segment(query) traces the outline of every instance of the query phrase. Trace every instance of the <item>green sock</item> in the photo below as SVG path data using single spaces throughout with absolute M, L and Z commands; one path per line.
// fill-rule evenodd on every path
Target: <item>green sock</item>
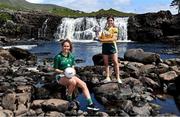
M 68 101 L 72 101 L 72 95 L 68 95 L 67 98 Z
M 88 105 L 94 104 L 93 103 L 91 98 L 90 98 L 87 99 Z

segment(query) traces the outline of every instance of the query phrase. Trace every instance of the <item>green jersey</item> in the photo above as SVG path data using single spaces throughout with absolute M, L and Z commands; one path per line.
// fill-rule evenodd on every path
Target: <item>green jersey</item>
M 55 56 L 54 61 L 54 68 L 57 69 L 63 70 L 67 68 L 68 67 L 73 67 L 71 66 L 75 65 L 75 58 L 73 54 L 71 53 L 70 53 L 66 56 L 63 55 L 62 52 L 60 53 L 59 54 Z

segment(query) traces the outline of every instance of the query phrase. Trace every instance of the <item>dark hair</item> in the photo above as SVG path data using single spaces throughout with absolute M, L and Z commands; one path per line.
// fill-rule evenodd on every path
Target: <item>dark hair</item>
M 72 43 L 69 39 L 65 39 L 61 44 L 63 46 L 65 42 L 69 43 L 70 47 L 70 52 L 72 52 L 73 48 Z
M 111 18 L 112 18 L 114 22 L 114 17 L 111 15 L 107 17 L 107 20 Z
M 107 21 L 111 18 L 114 22 L 114 19 L 113 15 L 108 16 L 107 19 L 106 17 Z M 105 29 L 107 29 L 108 25 L 106 21 Z M 113 27 L 116 27 L 114 23 L 113 22 Z

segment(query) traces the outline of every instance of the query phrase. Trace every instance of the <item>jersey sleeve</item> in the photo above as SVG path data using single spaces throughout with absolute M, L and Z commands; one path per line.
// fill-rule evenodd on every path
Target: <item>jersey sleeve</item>
M 76 56 L 72 55 L 72 64 L 74 67 L 75 63 L 75 57 Z
M 114 34 L 118 34 L 118 28 L 114 28 L 113 31 Z
M 57 56 L 59 55 L 55 56 L 54 60 L 54 64 L 53 67 L 56 69 L 58 69 L 60 60 L 59 61 L 59 56 Z

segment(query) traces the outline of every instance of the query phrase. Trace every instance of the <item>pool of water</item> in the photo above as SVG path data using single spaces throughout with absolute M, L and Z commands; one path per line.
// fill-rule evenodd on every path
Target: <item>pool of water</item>
M 158 111 L 162 114 L 163 113 L 170 113 L 180 116 L 180 103 L 177 103 L 178 100 L 175 100 L 173 96 L 166 95 L 166 98 L 164 100 L 160 99 L 156 99 L 152 101 L 152 102 L 157 104 L 161 106 L 160 110 Z
M 176 47 L 171 45 L 159 43 L 145 43 L 127 42 L 120 42 L 117 44 L 118 52 L 118 56 L 122 58 L 124 58 L 124 54 L 128 49 L 141 48 L 145 51 L 148 52 L 154 52 L 160 54 L 160 57 L 163 59 L 176 58 L 180 58 L 180 56 L 177 55 L 179 54 L 171 54 L 163 53 L 161 52 L 168 49 L 169 50 L 176 49 Z M 77 66 L 82 66 L 93 65 L 92 56 L 96 54 L 101 53 L 102 48 L 101 47 L 101 43 L 97 42 L 91 42 L 87 43 L 83 42 L 74 42 L 73 44 L 74 50 L 73 48 L 73 52 L 75 55 L 76 59 L 80 59 L 85 61 L 82 63 L 77 64 Z M 38 60 L 41 61 L 45 58 L 52 58 L 61 51 L 61 48 L 59 43 L 57 42 L 46 42 L 48 43 L 44 43 L 40 44 L 37 46 L 30 49 L 30 52 L 34 53 L 38 56 Z

